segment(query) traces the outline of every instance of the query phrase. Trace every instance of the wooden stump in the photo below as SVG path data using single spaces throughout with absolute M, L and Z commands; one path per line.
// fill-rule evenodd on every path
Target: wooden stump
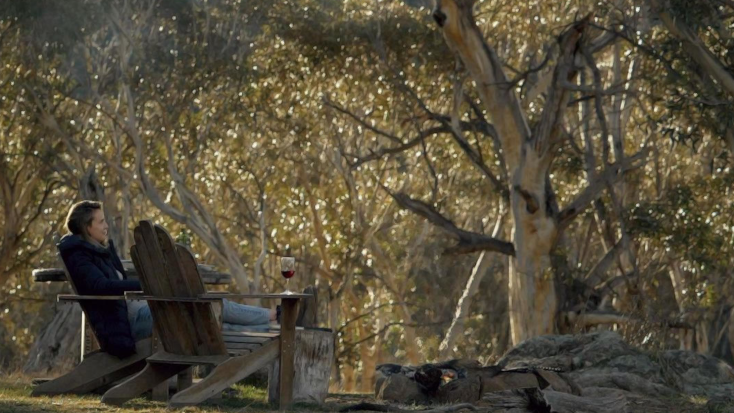
M 80 362 L 79 354 L 80 342 L 80 328 L 81 308 L 77 305 L 61 305 L 53 319 L 42 332 L 31 348 L 27 361 L 23 369 L 24 374 L 47 374 L 53 372 L 54 375 L 60 375 L 69 371 Z
M 293 402 L 323 403 L 328 392 L 329 381 L 334 355 L 334 337 L 330 329 L 305 329 L 296 331 L 295 342 L 293 389 Z M 277 360 L 268 367 L 268 403 L 278 403 L 279 373 L 279 363 Z

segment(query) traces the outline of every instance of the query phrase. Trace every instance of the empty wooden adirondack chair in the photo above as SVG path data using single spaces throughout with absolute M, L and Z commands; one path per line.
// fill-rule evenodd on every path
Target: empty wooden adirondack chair
M 215 365 L 210 374 L 197 383 L 173 396 L 168 405 L 174 407 L 197 404 L 217 395 L 223 390 L 280 357 L 280 408 L 286 408 L 291 402 L 293 367 L 293 352 L 297 303 L 302 294 L 287 296 L 262 294 L 257 297 L 282 297 L 281 333 L 223 333 L 212 304 L 232 295 L 206 293 L 193 256 L 185 247 L 175 244 L 165 229 L 148 221 L 141 221 L 134 231 L 135 245 L 130 249 L 145 295 L 134 297 L 148 301 L 163 349 L 147 358 L 147 366 L 139 373 L 106 392 L 101 400 L 108 404 L 119 404 L 138 396 L 177 373 L 193 365 Z
M 151 339 L 136 342 L 136 354 L 122 359 L 111 355 L 101 350 L 97 350 L 85 355 L 82 348 L 82 362 L 70 372 L 55 379 L 39 384 L 32 389 L 32 396 L 66 394 L 83 394 L 95 391 L 134 374 L 142 370 L 145 365 L 145 358 L 151 355 Z M 75 285 L 64 265 L 65 276 L 72 287 L 74 295 L 62 294 L 58 296 L 58 302 L 80 302 L 86 300 L 113 299 L 125 299 L 121 296 L 80 296 Z M 91 334 L 96 334 L 93 329 Z

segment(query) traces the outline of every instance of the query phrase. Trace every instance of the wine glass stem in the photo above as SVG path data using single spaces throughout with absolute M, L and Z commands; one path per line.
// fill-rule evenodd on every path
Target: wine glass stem
M 289 289 L 289 284 L 290 278 L 287 278 L 286 281 L 286 290 L 287 292 L 291 291 Z

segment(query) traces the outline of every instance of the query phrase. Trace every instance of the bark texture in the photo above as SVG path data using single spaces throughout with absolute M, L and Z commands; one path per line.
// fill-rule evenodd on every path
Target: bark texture
M 557 63 L 546 93 L 545 105 L 538 125 L 531 131 L 520 102 L 514 91 L 514 85 L 505 74 L 502 62 L 493 48 L 486 42 L 475 22 L 472 9 L 474 0 L 438 0 L 432 16 L 441 29 L 448 46 L 459 58 L 475 83 L 480 97 L 496 130 L 510 177 L 511 210 L 514 223 L 512 231 L 515 259 L 511 261 L 509 279 L 509 299 L 512 342 L 516 344 L 528 338 L 554 332 L 558 301 L 551 268 L 550 254 L 556 242 L 559 230 L 557 206 L 549 178 L 549 170 L 562 127 L 563 115 L 569 99 L 567 87 L 576 76 L 574 61 L 581 48 L 582 36 L 589 20 L 583 19 L 564 32 L 559 38 Z

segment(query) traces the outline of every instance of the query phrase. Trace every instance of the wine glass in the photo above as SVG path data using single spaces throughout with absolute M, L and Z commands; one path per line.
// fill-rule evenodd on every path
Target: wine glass
M 295 272 L 295 257 L 281 257 L 281 273 L 284 278 L 286 278 L 286 289 L 283 294 L 294 294 L 289 289 L 289 283 L 290 279 L 294 276 Z

